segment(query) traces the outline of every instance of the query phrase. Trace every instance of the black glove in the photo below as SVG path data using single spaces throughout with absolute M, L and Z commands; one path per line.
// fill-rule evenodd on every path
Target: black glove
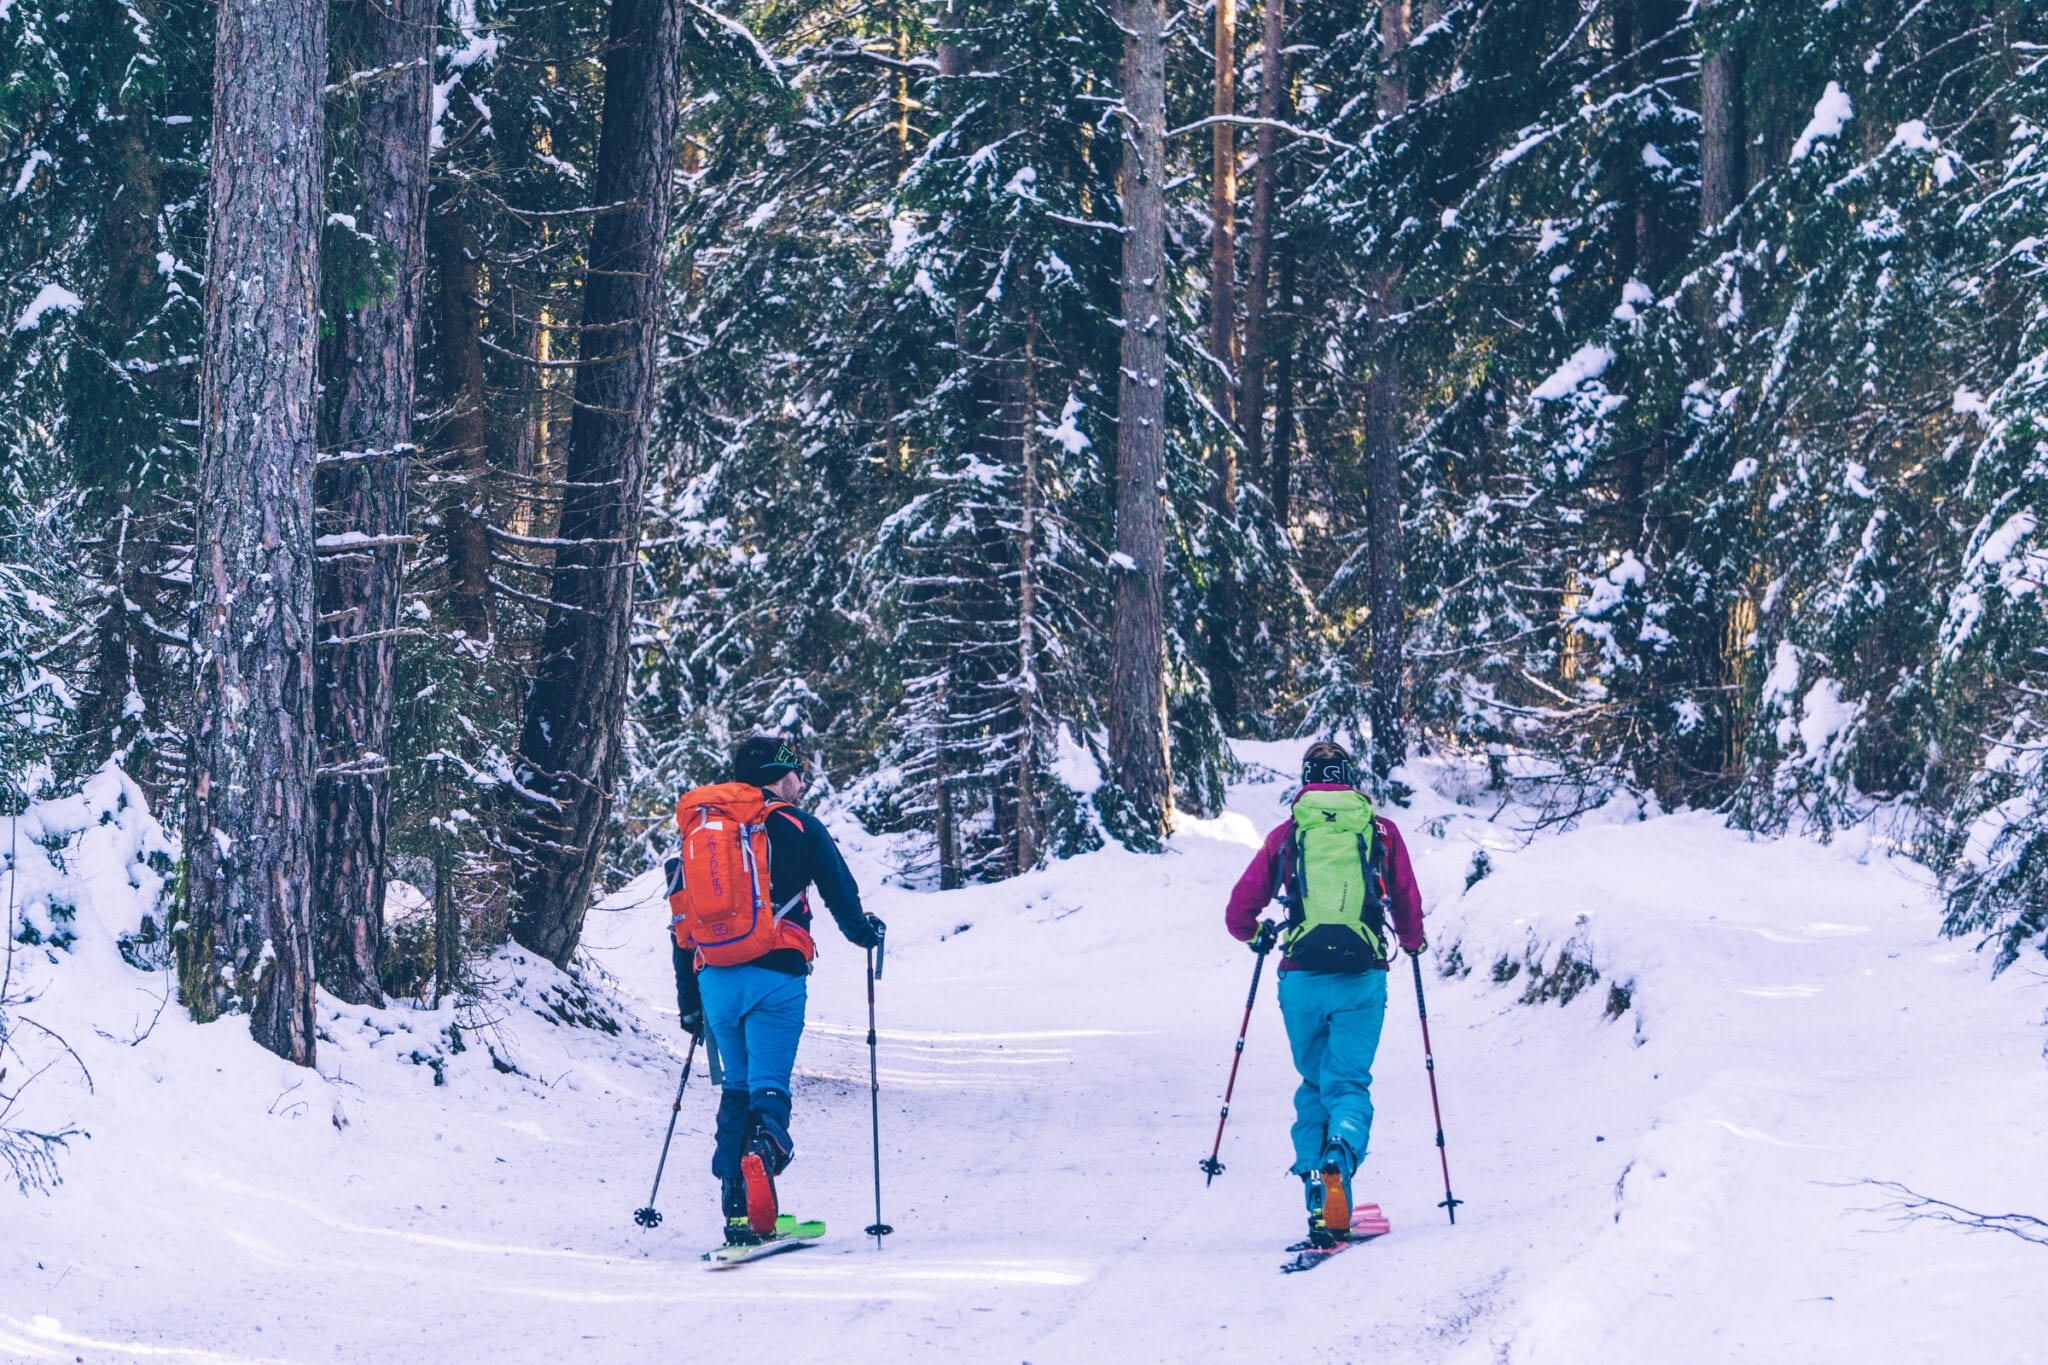
M 693 961 L 693 953 L 672 944 L 672 957 L 676 977 L 679 1020 L 684 1031 L 694 1038 L 701 1038 L 703 1029 L 703 1006 Z
M 886 926 L 878 916 L 871 913 L 864 916 L 867 929 L 867 941 L 857 944 L 865 949 L 880 948 L 886 935 Z
M 1271 950 L 1277 941 L 1280 927 L 1272 921 L 1261 921 L 1254 935 L 1247 943 L 1255 953 L 1262 955 Z

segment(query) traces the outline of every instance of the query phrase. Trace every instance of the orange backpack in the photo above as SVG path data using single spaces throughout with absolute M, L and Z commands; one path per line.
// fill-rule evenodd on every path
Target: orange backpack
M 798 948 L 809 961 L 813 951 L 809 934 L 783 920 L 802 898 L 793 898 L 789 906 L 775 907 L 770 900 L 770 849 L 765 822 L 772 811 L 788 808 L 788 803 L 765 799 L 761 788 L 749 783 L 727 783 L 698 788 L 684 794 L 678 802 L 676 817 L 681 840 L 676 888 L 669 897 L 675 943 L 695 952 L 696 966 L 730 966 L 750 962 L 778 948 Z

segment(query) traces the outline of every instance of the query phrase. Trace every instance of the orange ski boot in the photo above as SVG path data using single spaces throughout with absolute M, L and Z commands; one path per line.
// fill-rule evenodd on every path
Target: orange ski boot
M 1334 1154 L 1326 1154 L 1321 1171 L 1322 1198 L 1321 1211 L 1321 1224 L 1326 1231 L 1341 1239 L 1350 1236 L 1352 1222 L 1350 1197 L 1347 1180 Z
M 746 1214 L 749 1227 L 757 1236 L 768 1237 L 775 1233 L 779 1209 L 773 1181 L 760 1154 L 756 1152 L 749 1152 L 742 1159 L 742 1170 L 745 1189 Z

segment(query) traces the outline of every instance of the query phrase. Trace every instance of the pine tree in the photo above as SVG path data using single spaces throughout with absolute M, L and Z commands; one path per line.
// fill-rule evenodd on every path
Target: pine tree
M 1173 789 L 1167 742 L 1165 675 L 1167 665 L 1162 576 L 1164 565 L 1163 491 L 1166 442 L 1167 327 L 1165 236 L 1165 15 L 1162 0 L 1125 0 L 1114 10 L 1125 40 L 1119 129 L 1123 152 L 1118 186 L 1124 244 L 1121 274 L 1123 346 L 1117 415 L 1115 601 L 1109 698 L 1109 763 L 1119 798 L 1129 806 L 1121 815 L 1126 838 L 1142 841 L 1172 829 Z
M 683 18 L 680 0 L 614 4 L 605 60 L 605 119 L 592 188 L 606 210 L 592 229 L 580 326 L 579 368 L 545 630 L 524 717 L 519 753 L 519 788 L 528 805 L 519 826 L 524 856 L 517 870 L 514 933 L 521 943 L 564 967 L 574 952 L 604 851 L 616 785 L 623 778 L 621 743 L 646 462 L 647 422 L 653 400 L 678 105 Z
M 270 0 L 230 0 L 219 8 L 216 42 L 196 536 L 193 640 L 199 695 L 185 829 L 187 903 L 177 939 L 182 999 L 202 1022 L 231 1009 L 247 1010 L 257 1042 L 300 1065 L 312 1066 L 315 1051 L 310 900 L 315 764 L 313 701 L 315 386 L 323 196 L 322 110 L 326 55 L 325 7 Z
M 331 216 L 351 250 L 329 250 L 326 276 L 330 324 L 323 367 L 327 443 L 321 505 L 324 556 L 318 606 L 325 628 L 317 648 L 315 703 L 322 747 L 313 865 L 315 935 L 321 984 L 351 1003 L 379 1003 L 391 765 L 391 725 L 408 514 L 418 322 L 423 288 L 434 12 L 432 0 L 366 0 L 337 43 L 336 83 L 355 97 L 355 117 L 336 128 L 338 185 L 330 184 L 330 203 L 349 203 L 358 213 Z M 353 273 L 337 269 L 336 256 L 359 266 Z

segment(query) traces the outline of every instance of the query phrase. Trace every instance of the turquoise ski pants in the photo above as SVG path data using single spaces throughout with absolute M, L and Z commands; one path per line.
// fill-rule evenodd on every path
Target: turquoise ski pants
M 770 1165 L 770 1174 L 779 1174 L 796 1152 L 789 1130 L 791 1111 L 790 1083 L 805 1019 L 808 979 L 745 963 L 729 967 L 705 967 L 696 975 L 706 1024 L 723 1065 L 723 1085 L 716 1125 L 712 1170 L 721 1180 L 739 1179 L 745 1146 L 759 1134 L 765 1134 L 782 1155 Z
M 799 1041 L 804 1029 L 808 979 L 748 964 L 728 967 L 704 967 L 696 976 L 706 1021 L 720 1053 L 725 1089 L 789 1091 Z
M 1295 1096 L 1296 1117 L 1292 1130 L 1296 1175 L 1319 1169 L 1326 1145 L 1339 1146 L 1347 1180 L 1366 1155 L 1374 1113 L 1370 1097 L 1371 1069 L 1382 1032 L 1387 1001 L 1387 971 L 1374 970 L 1352 975 L 1293 970 L 1280 974 L 1278 995 L 1296 1068 L 1302 1079 Z

